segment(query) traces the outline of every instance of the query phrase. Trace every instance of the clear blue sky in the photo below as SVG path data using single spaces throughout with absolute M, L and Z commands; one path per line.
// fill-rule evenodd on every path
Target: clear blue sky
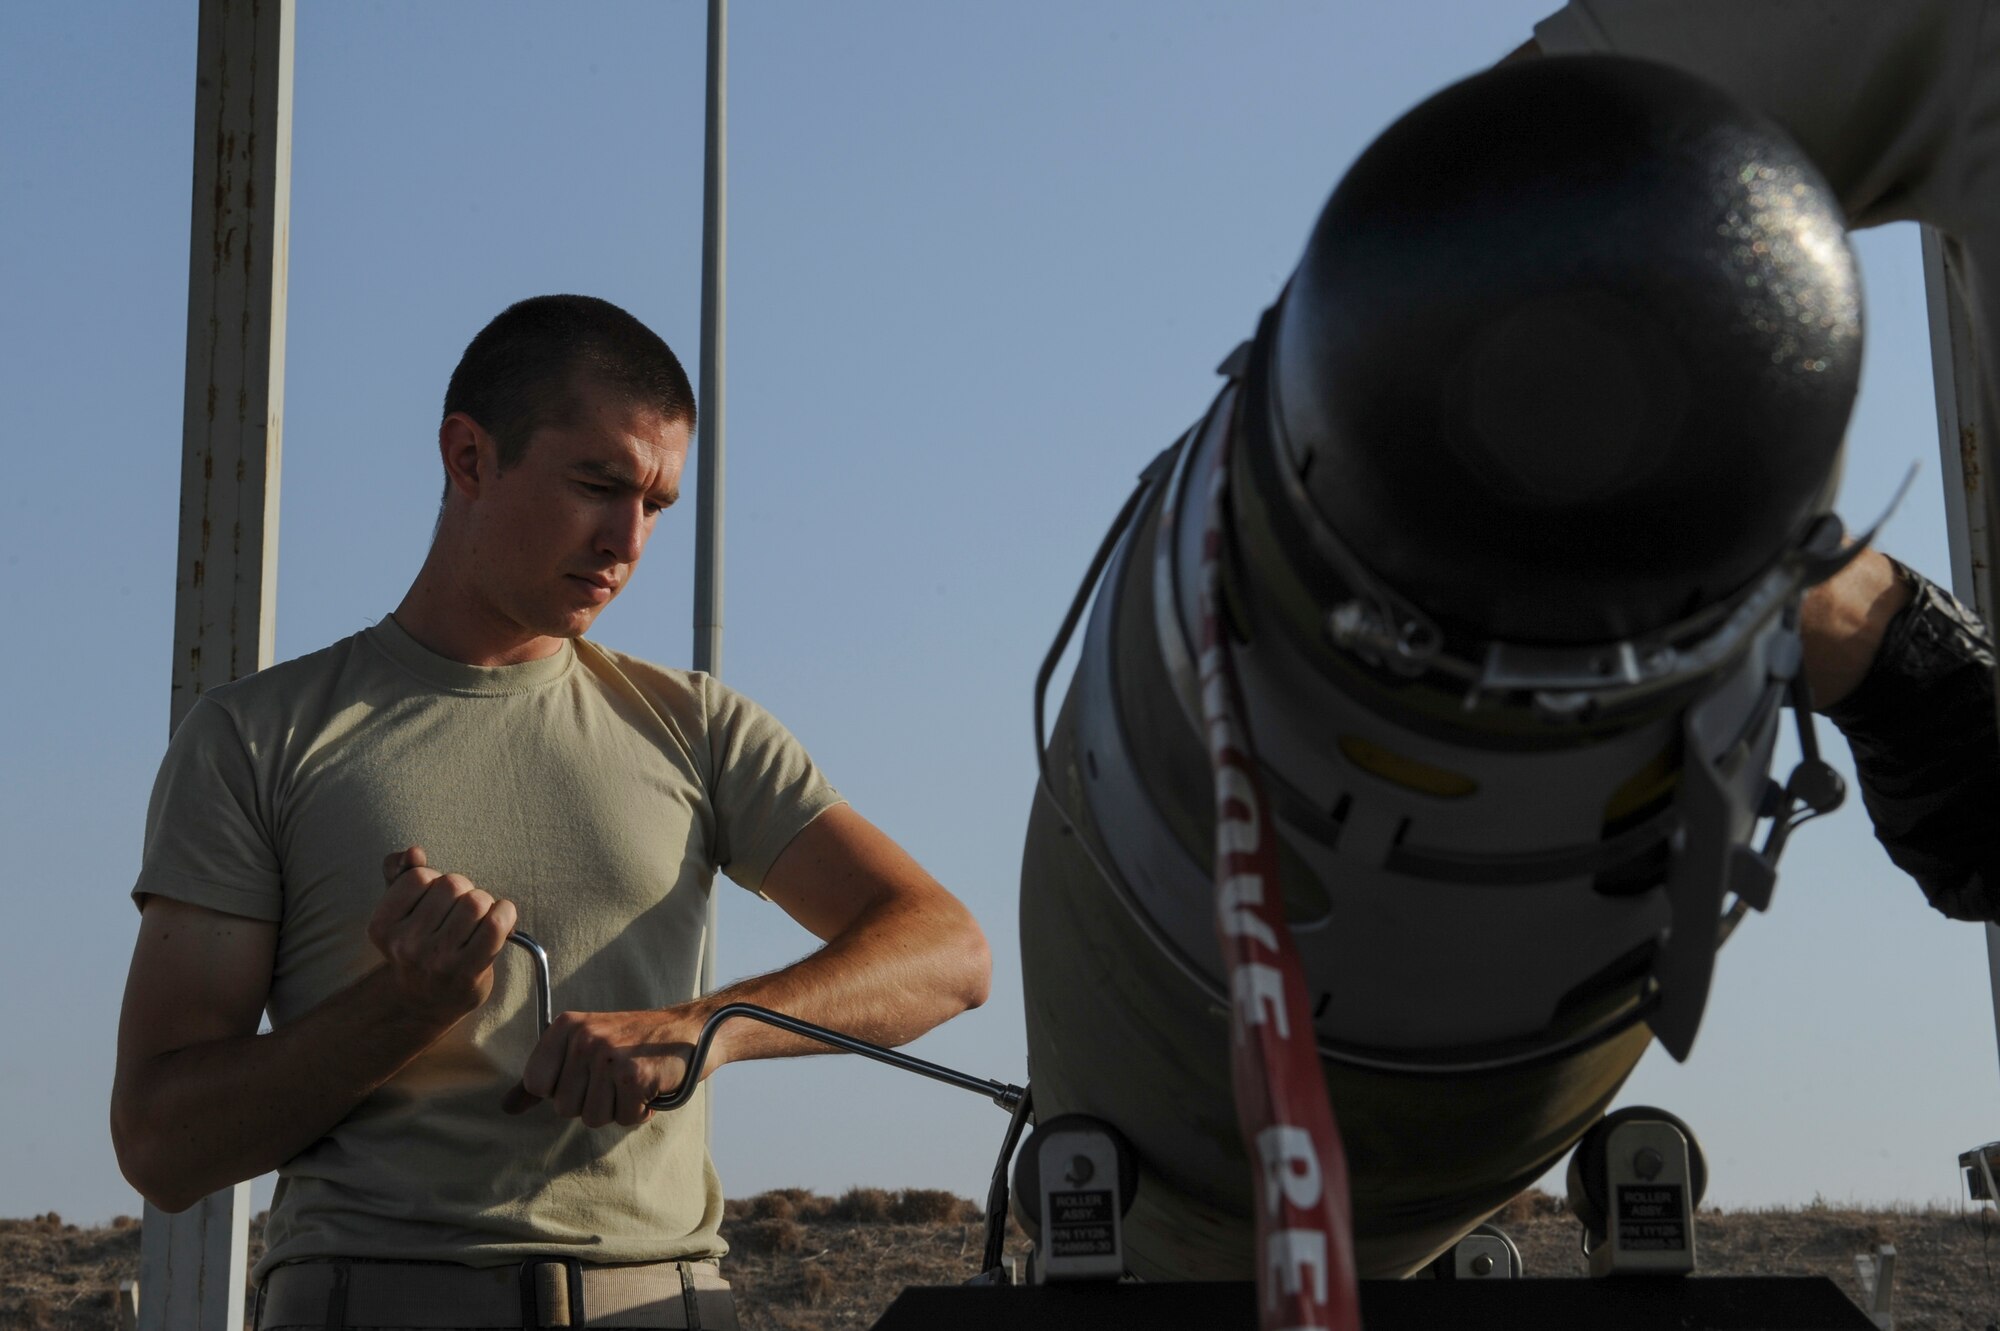
M 1205 405 L 1216 365 L 1274 295 L 1342 168 L 1401 109 L 1518 44 L 1553 0 L 1404 0 L 1370 5 L 1177 3 L 926 5 L 740 3 L 732 22 L 727 677 L 790 723 L 850 797 L 972 904 L 999 958 L 993 1001 L 917 1046 L 927 1056 L 1013 1081 L 1024 1075 L 1014 888 L 1031 787 L 1029 684 L 1083 567 L 1136 471 Z M 74 3 L 0 6 L 0 405 L 0 618 L 13 632 L 1 661 L 0 1214 L 100 1219 L 138 1206 L 113 1165 L 104 1122 L 143 808 L 166 732 L 183 365 L 195 5 Z M 470 333 L 513 298 L 557 289 L 601 294 L 635 310 L 694 362 L 697 345 L 703 6 L 678 4 L 302 3 L 299 24 L 278 651 L 294 656 L 361 628 L 394 606 L 427 544 L 438 486 L 432 438 L 444 380 Z M 1773 909 L 1729 943 L 1692 1063 L 1648 1055 L 1624 1099 L 1661 1103 L 1693 1123 L 1711 1152 L 1712 1197 L 1727 1203 L 1950 1198 L 1956 1151 L 2000 1134 L 2000 1089 L 1980 932 L 1936 917 L 1879 852 L 1857 807 L 1795 839 Z M 717 1162 L 732 1196 L 776 1185 L 983 1187 L 1003 1120 L 977 1099 L 841 1059 L 729 1068 L 717 1081 Z M 1871 519 L 1910 460 L 1926 469 L 1885 544 L 1940 577 L 1947 566 L 1915 232 L 1901 227 L 1863 238 L 1871 341 L 1842 506 L 1857 525 Z M 689 662 L 692 514 L 678 509 L 598 637 L 672 665 Z M 724 884 L 723 974 L 782 965 L 808 940 L 770 909 Z

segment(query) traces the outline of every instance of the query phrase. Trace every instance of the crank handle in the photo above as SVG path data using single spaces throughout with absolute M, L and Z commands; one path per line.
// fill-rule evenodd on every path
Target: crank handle
M 1024 1088 L 990 1079 L 980 1078 L 750 1003 L 729 1003 L 708 1017 L 696 1040 L 681 1085 L 648 1101 L 651 1110 L 677 1110 L 691 1099 L 699 1085 L 703 1069 L 718 1028 L 733 1017 L 751 1019 L 890 1066 L 980 1094 L 1011 1113 L 1021 1101 Z M 516 929 L 507 939 L 525 950 L 533 960 L 537 1002 L 538 1035 L 545 1034 L 554 1019 L 548 953 L 532 938 Z

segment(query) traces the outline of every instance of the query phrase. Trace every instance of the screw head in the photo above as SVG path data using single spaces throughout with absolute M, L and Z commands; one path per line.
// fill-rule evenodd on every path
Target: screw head
M 1652 1180 L 1662 1172 L 1665 1162 L 1661 1154 L 1653 1148 L 1645 1147 L 1636 1152 L 1632 1160 L 1632 1167 L 1635 1174 L 1643 1180 Z
M 1473 1275 L 1481 1277 L 1487 1276 L 1493 1271 L 1495 1264 L 1493 1258 L 1487 1254 L 1481 1254 L 1474 1257 L 1470 1264 L 1470 1269 Z

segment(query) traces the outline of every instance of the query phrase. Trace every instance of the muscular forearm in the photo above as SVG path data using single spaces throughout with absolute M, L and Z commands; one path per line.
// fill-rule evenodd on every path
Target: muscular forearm
M 741 982 L 687 1004 L 660 1011 L 560 1014 L 530 1059 L 522 1081 L 503 1101 L 508 1112 L 524 1112 L 546 1097 L 558 1112 L 596 1128 L 615 1122 L 629 1126 L 646 1120 L 650 1098 L 681 1086 L 695 1042 L 708 1018 L 731 1002 L 752 1003 L 876 1043 L 897 1046 L 986 999 L 991 962 L 982 934 L 964 907 L 941 890 L 883 897 L 847 922 L 821 949 L 789 967 Z M 700 1072 L 704 1077 L 730 1061 L 832 1052 L 822 1043 L 746 1019 L 722 1025 Z
M 121 1168 L 134 1187 L 163 1210 L 180 1211 L 216 1189 L 275 1169 L 328 1132 L 359 1103 L 455 1024 L 457 1019 L 415 1014 L 379 969 L 283 1029 L 267 1033 L 206 1041 L 121 1064 L 113 1095 L 112 1129 Z
M 732 984 L 681 1009 L 696 1032 L 710 1014 L 731 1002 L 754 1003 L 882 1045 L 901 1045 L 986 999 L 990 978 L 990 956 L 982 933 L 966 908 L 950 897 L 941 897 L 921 903 L 888 902 L 869 909 L 850 929 L 790 967 Z M 730 1061 L 832 1052 L 829 1046 L 760 1023 L 740 1020 L 725 1024 L 718 1032 L 709 1070 Z
M 521 1083 L 505 1100 L 509 1112 L 523 1112 L 544 1098 L 559 1112 L 594 1127 L 645 1122 L 652 1097 L 682 1085 L 693 1044 L 709 1016 L 732 1001 L 756 1004 L 878 1044 L 901 1045 L 987 997 L 991 959 L 982 933 L 968 911 L 899 847 L 846 805 L 830 808 L 797 834 L 765 876 L 761 887 L 771 899 L 825 943 L 819 950 L 787 967 L 665 1011 L 560 1014 L 530 1058 Z M 824 1044 L 748 1020 L 722 1025 L 702 1070 L 704 1075 L 731 1061 L 828 1051 Z

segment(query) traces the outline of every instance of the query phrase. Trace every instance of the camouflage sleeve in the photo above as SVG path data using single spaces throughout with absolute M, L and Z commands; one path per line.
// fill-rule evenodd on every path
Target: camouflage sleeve
M 1912 599 L 1892 621 L 1868 674 L 1853 692 L 1826 713 L 1850 742 L 1866 809 L 1891 860 L 1915 879 L 1935 908 L 1957 920 L 2000 920 L 2000 751 L 2000 727 L 1996 727 L 1995 659 L 1990 632 L 1952 595 L 1899 563 L 1897 568 L 1912 590 Z

